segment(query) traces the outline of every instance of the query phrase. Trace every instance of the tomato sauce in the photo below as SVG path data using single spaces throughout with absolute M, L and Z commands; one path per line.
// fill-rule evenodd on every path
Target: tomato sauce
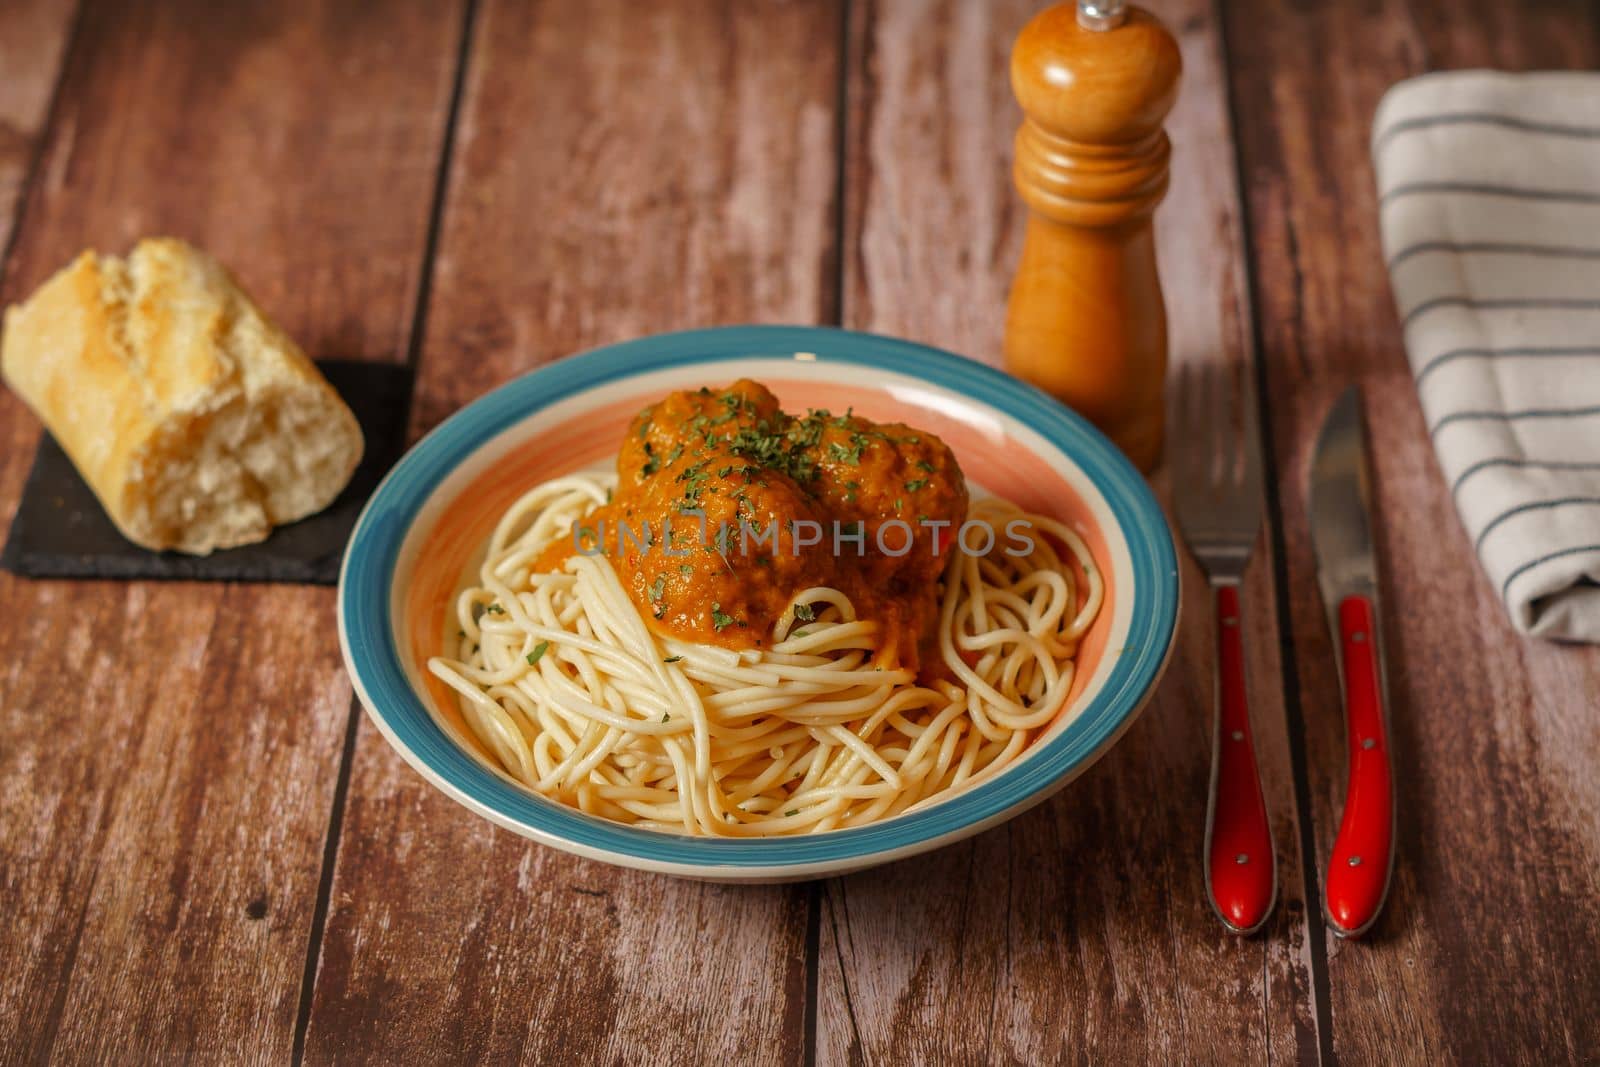
M 642 411 L 631 423 L 618 455 L 619 486 L 612 500 L 584 521 L 585 548 L 607 554 L 637 608 L 658 632 L 691 641 L 738 649 L 766 647 L 774 625 L 798 593 L 813 586 L 833 587 L 849 596 L 859 618 L 877 620 L 886 632 L 883 658 L 915 670 L 937 618 L 937 584 L 968 507 L 965 479 L 951 450 L 934 435 L 910 427 L 815 409 L 800 416 L 783 412 L 769 389 L 743 379 L 725 388 L 675 392 Z M 552 546 L 535 566 L 551 571 L 576 549 L 565 539 Z

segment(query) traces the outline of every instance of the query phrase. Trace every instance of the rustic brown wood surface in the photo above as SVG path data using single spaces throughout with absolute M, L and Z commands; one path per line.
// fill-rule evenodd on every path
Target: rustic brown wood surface
M 0 7 L 0 249 L 7 247 L 23 190 L 38 154 L 38 143 L 45 125 L 78 5 L 51 0 L 22 0 Z
M 30 582 L 0 573 L 0 871 L 5 917 L 0 923 L 0 1059 L 145 1063 L 160 1058 L 281 1061 L 291 1056 L 329 820 L 352 703 L 336 645 L 306 635 L 331 633 L 334 597 L 329 589 L 174 583 Z M 381 35 L 338 3 L 279 5 L 255 11 L 196 2 L 145 10 L 114 3 L 85 4 L 5 276 L 4 299 L 21 297 L 84 246 L 121 251 L 142 234 L 174 232 L 214 250 L 313 354 L 346 358 L 403 359 L 457 51 L 453 44 L 459 13 L 425 2 L 390 10 Z M 9 392 L 0 393 L 0 508 L 9 517 L 32 453 L 38 424 Z M 330 99 L 350 100 L 351 111 L 329 113 Z
M 1260 367 L 1277 533 L 1263 537 L 1246 584 L 1248 675 L 1280 871 L 1279 912 L 1257 938 L 1228 937 L 1204 905 L 1201 865 L 1213 661 L 1208 604 L 1190 594 L 1170 674 L 1128 737 L 1064 793 L 1012 823 L 936 855 L 820 884 L 735 890 L 625 872 L 536 847 L 475 817 L 423 782 L 355 709 L 332 641 L 332 593 L 296 587 L 0 581 L 0 1060 L 786 1062 L 1552 1062 L 1585 1060 L 1600 1046 L 1599 653 L 1514 639 L 1450 509 L 1411 390 L 1381 264 L 1366 140 L 1376 99 L 1392 80 L 1432 67 L 1596 65 L 1600 16 L 1592 5 L 1475 0 L 1468 14 L 1386 0 L 1376 8 L 1160 0 L 1185 53 L 1171 192 L 1156 225 L 1175 359 L 1228 358 Z M 666 329 L 739 321 L 835 322 L 914 337 L 994 363 L 1024 216 L 1008 174 L 1017 114 L 1004 76 L 1012 38 L 1038 4 L 845 0 L 828 3 L 603 0 L 141 5 L 25 2 L 0 7 L 0 300 L 17 300 L 84 244 L 119 250 L 143 233 L 172 232 L 211 247 L 315 356 L 417 361 L 414 437 L 505 378 L 590 345 Z M 1402 861 L 1388 915 L 1370 940 L 1348 946 L 1324 935 L 1314 891 L 1338 819 L 1343 734 L 1306 539 L 1302 469 L 1322 408 L 1349 379 L 1365 383 L 1375 430 L 1401 790 Z M 13 512 L 39 428 L 15 397 L 0 390 L 0 520 Z
M 1332 1050 L 1348 1062 L 1593 1062 L 1600 1044 L 1600 650 L 1517 639 L 1475 559 L 1438 470 L 1407 366 L 1378 241 L 1376 197 L 1367 146 L 1371 117 L 1386 86 L 1427 69 L 1593 67 L 1600 61 L 1600 9 L 1584 2 L 1530 5 L 1482 0 L 1430 13 L 1397 1 L 1359 10 L 1352 5 L 1231 4 L 1226 27 L 1249 216 L 1283 544 L 1293 658 L 1290 714 L 1302 722 L 1315 846 L 1312 870 L 1325 863 L 1338 823 L 1344 744 L 1331 647 L 1315 586 L 1305 514 L 1305 468 L 1326 406 L 1353 380 L 1362 385 L 1373 444 L 1399 803 L 1399 865 L 1381 925 L 1359 944 L 1329 940 L 1327 961 Z

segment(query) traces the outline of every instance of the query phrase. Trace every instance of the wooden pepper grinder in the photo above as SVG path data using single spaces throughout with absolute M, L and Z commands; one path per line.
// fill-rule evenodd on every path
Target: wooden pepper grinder
M 1045 9 L 1024 28 L 1011 54 L 1011 81 L 1025 117 L 1017 135 L 1014 180 L 1031 212 L 1020 263 L 1009 298 L 1005 343 L 1006 369 L 1063 401 L 1104 430 L 1144 472 L 1154 468 L 1161 455 L 1164 416 L 1163 391 L 1167 351 L 1166 319 L 1153 241 L 1152 214 L 1168 188 L 1170 144 L 1161 124 L 1175 101 L 1182 62 L 1175 39 L 1150 13 L 1117 0 L 1080 0 Z

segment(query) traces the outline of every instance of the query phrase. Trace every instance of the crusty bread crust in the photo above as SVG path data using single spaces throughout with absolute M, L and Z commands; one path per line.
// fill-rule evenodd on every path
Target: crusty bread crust
M 326 508 L 347 484 L 363 452 L 362 434 L 350 410 L 293 341 L 263 314 L 215 259 L 177 239 L 143 240 L 126 260 L 85 252 L 41 287 L 26 303 L 7 309 L 0 364 L 5 380 L 35 410 L 74 462 L 123 534 L 143 547 L 199 553 L 263 540 L 274 527 Z

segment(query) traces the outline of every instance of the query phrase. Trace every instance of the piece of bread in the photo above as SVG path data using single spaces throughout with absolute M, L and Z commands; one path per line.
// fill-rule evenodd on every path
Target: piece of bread
M 199 554 L 263 540 L 274 527 L 325 509 L 347 484 L 363 452 L 363 436 L 352 412 L 293 341 L 267 318 L 213 258 L 177 239 L 142 240 L 126 260 L 86 251 L 5 316 L 0 372 L 53 433 L 124 535 L 140 546 Z

